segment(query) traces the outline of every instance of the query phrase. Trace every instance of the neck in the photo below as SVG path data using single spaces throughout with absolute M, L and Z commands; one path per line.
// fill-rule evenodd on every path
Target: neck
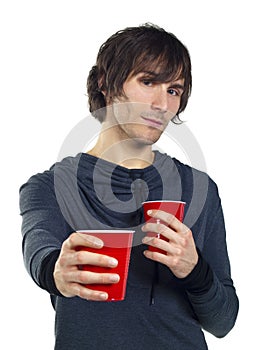
M 140 143 L 135 140 L 131 139 L 119 134 L 115 127 L 107 128 L 109 127 L 102 126 L 102 129 L 100 133 L 97 141 L 94 147 L 90 150 L 87 153 L 97 157 L 122 166 L 130 169 L 135 168 L 144 168 L 152 164 L 154 159 L 154 154 L 151 145 Z

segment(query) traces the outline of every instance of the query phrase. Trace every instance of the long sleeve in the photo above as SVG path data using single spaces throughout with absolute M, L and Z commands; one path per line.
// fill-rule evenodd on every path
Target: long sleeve
M 196 291 L 191 282 L 191 289 L 186 289 L 188 298 L 197 317 L 202 327 L 207 331 L 218 337 L 223 337 L 231 330 L 235 323 L 237 316 L 239 307 L 239 303 L 231 276 L 231 271 L 227 248 L 225 226 L 223 212 L 217 187 L 214 182 L 210 180 L 209 185 L 209 189 L 203 215 L 201 215 L 199 220 L 193 229 L 195 235 L 198 237 L 203 236 L 203 242 L 197 238 L 197 245 L 199 245 L 203 260 L 207 262 L 210 272 L 208 275 L 211 282 L 211 272 L 213 276 L 212 281 L 209 289 L 205 289 L 200 293 L 198 282 Z M 201 236 L 199 232 L 204 231 Z
M 57 202 L 53 187 L 53 179 L 51 175 L 43 173 L 43 174 L 31 177 L 28 182 L 21 187 L 20 192 L 20 211 L 22 218 L 23 253 L 25 266 L 27 270 L 37 285 L 48 290 L 51 294 L 54 290 L 53 286 L 50 291 L 46 286 L 46 281 L 49 280 L 48 286 L 52 286 L 52 275 L 46 276 L 45 275 L 42 265 L 45 266 L 48 258 L 52 252 L 58 252 L 61 248 L 62 243 L 70 233 L 71 229 L 64 219 Z
M 238 300 L 236 295 L 235 290 L 232 286 L 228 286 L 219 281 L 216 275 L 214 275 L 214 281 L 209 291 L 203 294 L 197 294 L 188 292 L 188 296 L 192 306 L 197 316 L 200 323 L 204 329 L 212 334 L 217 337 L 224 337 L 231 330 L 235 323 L 238 311 Z
M 203 328 L 217 337 L 224 337 L 232 328 L 234 326 L 238 310 L 238 300 L 233 286 L 224 284 L 218 280 L 218 278 L 204 258 L 198 248 L 199 259 L 198 263 L 192 272 L 185 278 L 178 280 L 178 283 L 185 288 L 190 302 Z
M 208 331 L 218 337 L 223 337 L 231 330 L 235 323 L 238 312 L 239 304 L 238 298 L 231 277 L 231 272 L 229 259 L 227 250 L 225 226 L 221 204 L 220 203 L 215 216 L 209 233 L 204 243 L 203 252 L 203 256 L 209 263 L 214 273 L 213 283 L 209 291 L 205 294 L 201 296 L 197 296 L 193 294 L 189 294 L 189 298 L 194 309 L 197 314 L 201 324 Z

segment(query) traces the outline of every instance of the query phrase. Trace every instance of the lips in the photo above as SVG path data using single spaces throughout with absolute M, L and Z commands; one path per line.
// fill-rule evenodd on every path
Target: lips
M 163 122 L 159 119 L 155 119 L 155 118 L 146 116 L 142 116 L 142 118 L 147 125 L 157 128 L 160 128 L 163 124 Z

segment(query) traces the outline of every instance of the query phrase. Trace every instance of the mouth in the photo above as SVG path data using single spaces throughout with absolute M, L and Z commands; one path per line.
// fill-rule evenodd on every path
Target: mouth
M 140 117 L 144 120 L 145 124 L 155 128 L 161 128 L 163 126 L 163 122 L 159 119 L 157 119 L 149 117 L 142 116 Z

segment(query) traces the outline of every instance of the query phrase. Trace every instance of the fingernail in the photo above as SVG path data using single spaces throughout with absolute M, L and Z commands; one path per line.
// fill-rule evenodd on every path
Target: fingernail
M 103 242 L 102 241 L 95 238 L 91 240 L 93 241 L 92 242 L 94 246 L 94 247 L 98 248 L 102 248 L 103 246 Z
M 110 277 L 110 281 L 113 282 L 119 282 L 120 279 L 119 275 L 111 275 Z
M 98 241 L 94 241 L 94 246 L 98 248 L 102 248 L 103 246 L 103 242 Z
M 114 267 L 118 265 L 118 260 L 114 259 L 115 258 L 110 258 L 108 264 L 109 262 L 109 266 Z
M 105 300 L 109 299 L 108 298 L 108 294 L 106 293 L 102 293 L 99 295 L 100 299 Z

